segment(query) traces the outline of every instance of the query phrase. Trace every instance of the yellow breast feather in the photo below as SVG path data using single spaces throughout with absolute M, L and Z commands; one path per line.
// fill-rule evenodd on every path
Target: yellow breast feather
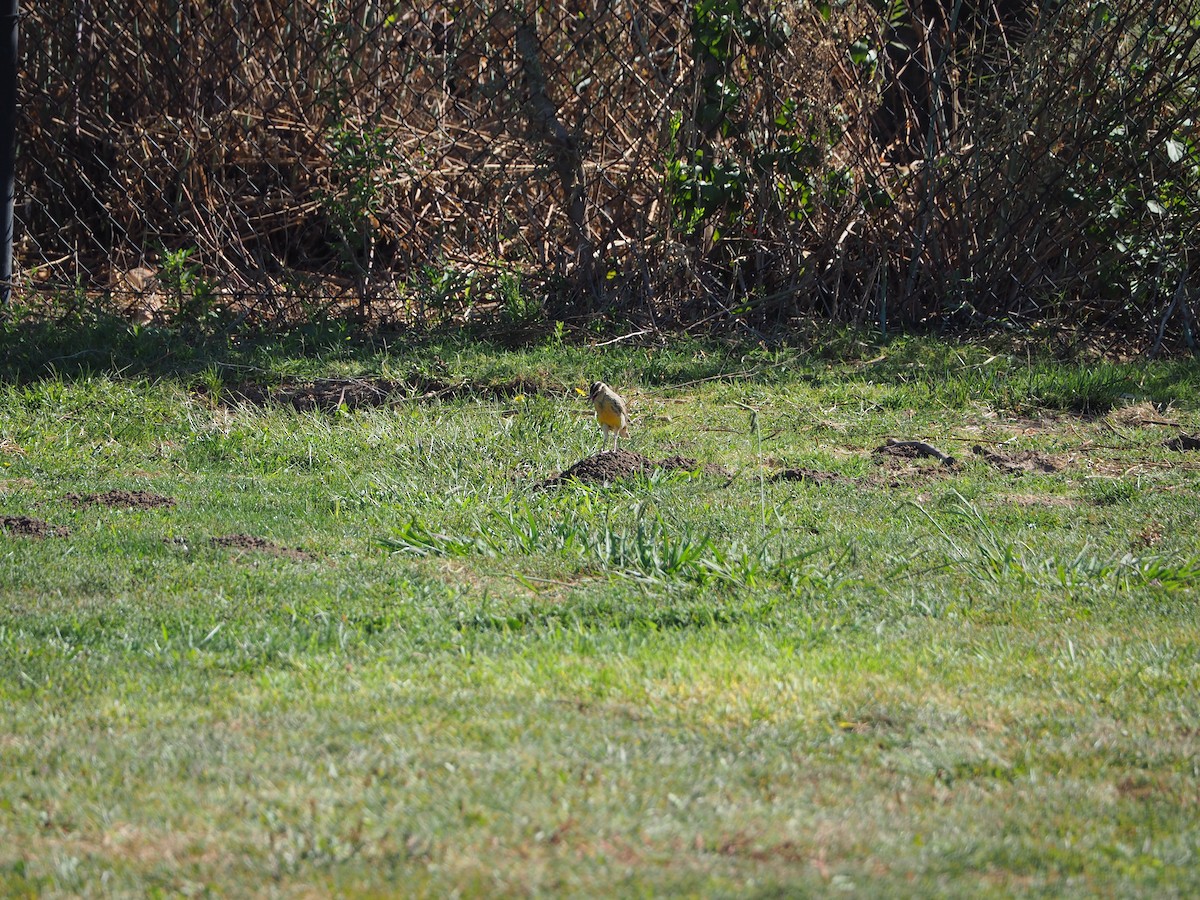
M 590 386 L 589 397 L 592 402 L 605 439 L 611 432 L 614 436 L 614 451 L 619 437 L 629 437 L 628 416 L 625 401 L 603 382 L 595 382 Z

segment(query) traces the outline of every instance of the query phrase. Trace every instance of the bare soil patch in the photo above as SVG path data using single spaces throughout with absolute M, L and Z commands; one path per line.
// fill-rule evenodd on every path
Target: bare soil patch
M 730 477 L 730 473 L 722 467 L 713 463 L 700 464 L 696 459 L 680 456 L 673 456 L 656 461 L 632 451 L 618 449 L 599 453 L 581 460 L 562 472 L 539 483 L 538 488 L 554 487 L 569 481 L 588 483 L 605 483 L 655 470 L 680 471 L 699 471 L 705 474 Z
M 1131 537 L 1131 548 L 1135 550 L 1146 550 L 1156 546 L 1161 542 L 1164 536 L 1164 531 L 1162 525 L 1156 522 L 1151 522 L 1140 531 Z
M 953 476 L 960 471 L 957 460 L 923 442 L 913 441 L 895 441 L 890 439 L 887 443 L 871 451 L 871 455 L 880 464 L 880 469 L 868 478 L 868 482 L 884 488 L 900 488 L 910 483 Z
M 1013 494 L 996 497 L 997 502 L 1007 503 L 1022 506 L 1039 506 L 1073 508 L 1079 506 L 1082 502 L 1077 498 L 1059 495 Z
M 991 465 L 1008 474 L 1019 475 L 1035 472 L 1049 474 L 1059 471 L 1060 465 L 1047 456 L 1033 451 L 1020 451 L 1010 454 L 1006 454 L 987 449 L 980 445 L 974 445 L 971 452 Z
M 1107 417 L 1114 425 L 1133 428 L 1139 428 L 1151 426 L 1168 427 L 1179 427 L 1179 423 L 1171 419 L 1166 413 L 1159 410 L 1153 403 L 1143 402 L 1111 410 Z
M 951 468 L 957 465 L 957 461 L 954 457 L 923 441 L 911 440 L 904 440 L 900 441 L 889 438 L 885 444 L 876 448 L 872 453 L 884 457 L 905 460 L 909 460 L 926 458 L 935 459 L 944 467 Z
M 76 506 L 97 505 L 114 508 L 150 509 L 174 506 L 176 501 L 172 498 L 146 491 L 112 490 L 106 492 L 85 494 L 69 493 L 62 498 Z
M 9 516 L 0 516 L 0 530 L 8 534 L 38 538 L 53 537 L 67 537 L 70 530 L 63 526 L 55 527 L 42 520 L 23 515 Z
M 225 386 L 218 401 L 227 404 L 277 405 L 290 406 L 300 411 L 372 408 L 395 405 L 402 402 L 450 399 L 462 396 L 476 396 L 490 398 L 509 398 L 521 395 L 533 395 L 561 390 L 522 376 L 494 383 L 450 382 L 431 377 L 416 376 L 403 382 L 380 378 L 328 379 L 270 385 L 249 380 Z
M 243 551 L 260 552 L 295 560 L 312 560 L 312 555 L 298 548 L 286 548 L 260 537 L 243 534 L 232 534 L 210 538 L 210 543 L 216 546 Z

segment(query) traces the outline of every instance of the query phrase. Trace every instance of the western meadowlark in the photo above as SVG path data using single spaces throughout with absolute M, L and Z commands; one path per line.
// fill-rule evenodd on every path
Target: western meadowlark
M 614 437 L 614 451 L 616 450 L 619 437 L 629 437 L 628 424 L 629 420 L 625 401 L 603 382 L 595 382 L 590 385 L 589 396 L 595 409 L 596 416 L 601 426 L 605 441 L 610 431 Z

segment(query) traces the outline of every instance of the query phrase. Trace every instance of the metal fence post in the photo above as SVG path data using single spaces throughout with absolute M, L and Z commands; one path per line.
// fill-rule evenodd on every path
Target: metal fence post
M 0 305 L 6 305 L 11 301 L 12 285 L 12 263 L 13 221 L 15 190 L 15 162 L 19 0 L 0 0 Z

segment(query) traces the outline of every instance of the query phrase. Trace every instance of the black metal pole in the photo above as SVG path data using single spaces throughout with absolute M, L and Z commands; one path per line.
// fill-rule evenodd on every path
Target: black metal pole
M 15 162 L 19 0 L 0 0 L 0 305 L 9 305 L 12 289 L 12 265 L 13 221 L 15 190 Z

